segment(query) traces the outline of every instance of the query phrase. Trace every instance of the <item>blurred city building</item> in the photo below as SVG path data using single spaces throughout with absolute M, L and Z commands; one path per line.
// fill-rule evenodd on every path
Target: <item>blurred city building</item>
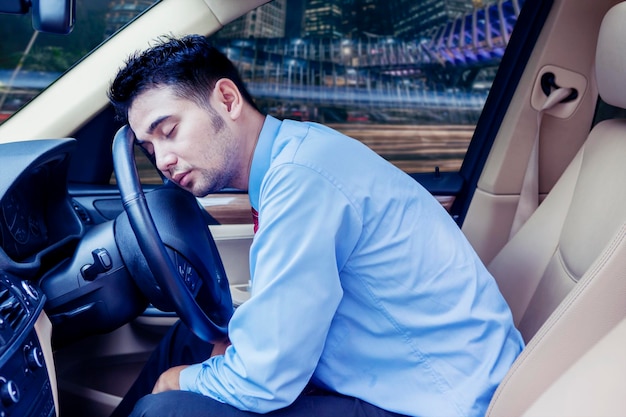
M 105 18 L 105 32 L 104 37 L 107 38 L 110 36 L 139 14 L 155 3 L 155 0 L 114 0 L 110 2 L 108 11 Z
M 250 38 L 279 38 L 285 36 L 285 31 L 287 0 L 275 0 L 250 12 L 227 25 L 217 33 L 217 37 L 224 38 L 237 38 L 241 39 Z
M 358 117 L 383 122 L 391 117 L 406 117 L 417 114 L 424 120 L 436 121 L 442 110 L 457 109 L 460 121 L 471 124 L 479 114 L 524 0 L 274 0 L 230 23 L 212 37 L 213 41 L 237 66 L 246 82 L 261 106 L 288 117 L 305 119 L 314 114 L 328 120 L 341 120 Z M 107 17 L 107 32 L 112 33 L 155 2 L 151 0 L 111 0 Z
M 405 38 L 418 36 L 423 34 L 434 27 L 441 25 L 458 18 L 473 11 L 475 7 L 474 2 L 469 0 L 424 0 L 420 1 L 408 0 L 389 0 L 392 12 L 390 18 L 393 23 L 394 36 Z
M 304 36 L 339 38 L 344 36 L 345 32 L 344 12 L 342 6 L 348 2 L 344 0 L 308 0 L 304 12 Z

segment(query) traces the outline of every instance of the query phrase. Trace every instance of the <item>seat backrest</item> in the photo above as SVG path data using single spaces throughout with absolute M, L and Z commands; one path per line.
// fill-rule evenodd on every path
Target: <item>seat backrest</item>
M 626 316 L 626 120 L 613 119 L 601 122 L 592 129 L 585 143 L 552 190 L 533 215 L 488 266 L 511 308 L 515 322 L 528 344 L 496 391 L 487 415 L 520 415 L 569 367 Z M 607 103 L 620 108 L 626 107 L 626 1 L 613 7 L 603 19 L 599 35 L 596 56 L 596 78 L 600 97 Z
M 626 408 L 626 397 L 624 397 L 624 388 L 626 384 L 626 359 L 624 353 L 624 346 L 626 346 L 626 319 L 623 320 L 570 367 L 524 412 L 523 417 L 566 416 L 624 416 Z M 571 395 L 578 392 L 582 395 Z

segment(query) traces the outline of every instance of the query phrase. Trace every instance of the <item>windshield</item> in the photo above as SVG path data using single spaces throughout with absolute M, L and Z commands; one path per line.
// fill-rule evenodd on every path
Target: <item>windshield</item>
M 0 34 L 2 41 L 0 45 L 0 124 L 31 100 L 41 91 L 101 43 L 123 26 L 159 0 L 77 0 L 76 13 L 76 23 L 72 32 L 68 35 L 56 35 L 37 32 L 33 30 L 31 15 L 20 16 L 0 14 Z

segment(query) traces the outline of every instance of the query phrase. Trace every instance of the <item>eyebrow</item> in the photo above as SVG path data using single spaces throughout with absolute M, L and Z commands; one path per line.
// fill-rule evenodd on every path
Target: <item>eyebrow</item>
M 147 132 L 149 135 L 153 134 L 154 131 L 160 124 L 172 116 L 170 115 L 164 115 L 166 116 L 162 116 L 158 117 L 155 121 L 153 121 L 149 127 Z

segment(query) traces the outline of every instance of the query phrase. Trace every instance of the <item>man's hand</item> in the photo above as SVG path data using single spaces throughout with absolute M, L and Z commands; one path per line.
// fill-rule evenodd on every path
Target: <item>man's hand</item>
M 180 374 L 188 365 L 183 365 L 179 366 L 173 367 L 162 373 L 155 385 L 152 392 L 153 394 L 171 390 L 180 390 L 180 386 L 179 382 Z M 230 342 L 227 338 L 225 341 L 215 343 L 211 353 L 211 357 L 224 354 L 227 347 L 230 346 Z
M 154 394 L 166 391 L 173 390 L 180 390 L 179 378 L 181 371 L 189 365 L 183 365 L 171 368 L 161 374 L 154 387 L 152 393 Z

